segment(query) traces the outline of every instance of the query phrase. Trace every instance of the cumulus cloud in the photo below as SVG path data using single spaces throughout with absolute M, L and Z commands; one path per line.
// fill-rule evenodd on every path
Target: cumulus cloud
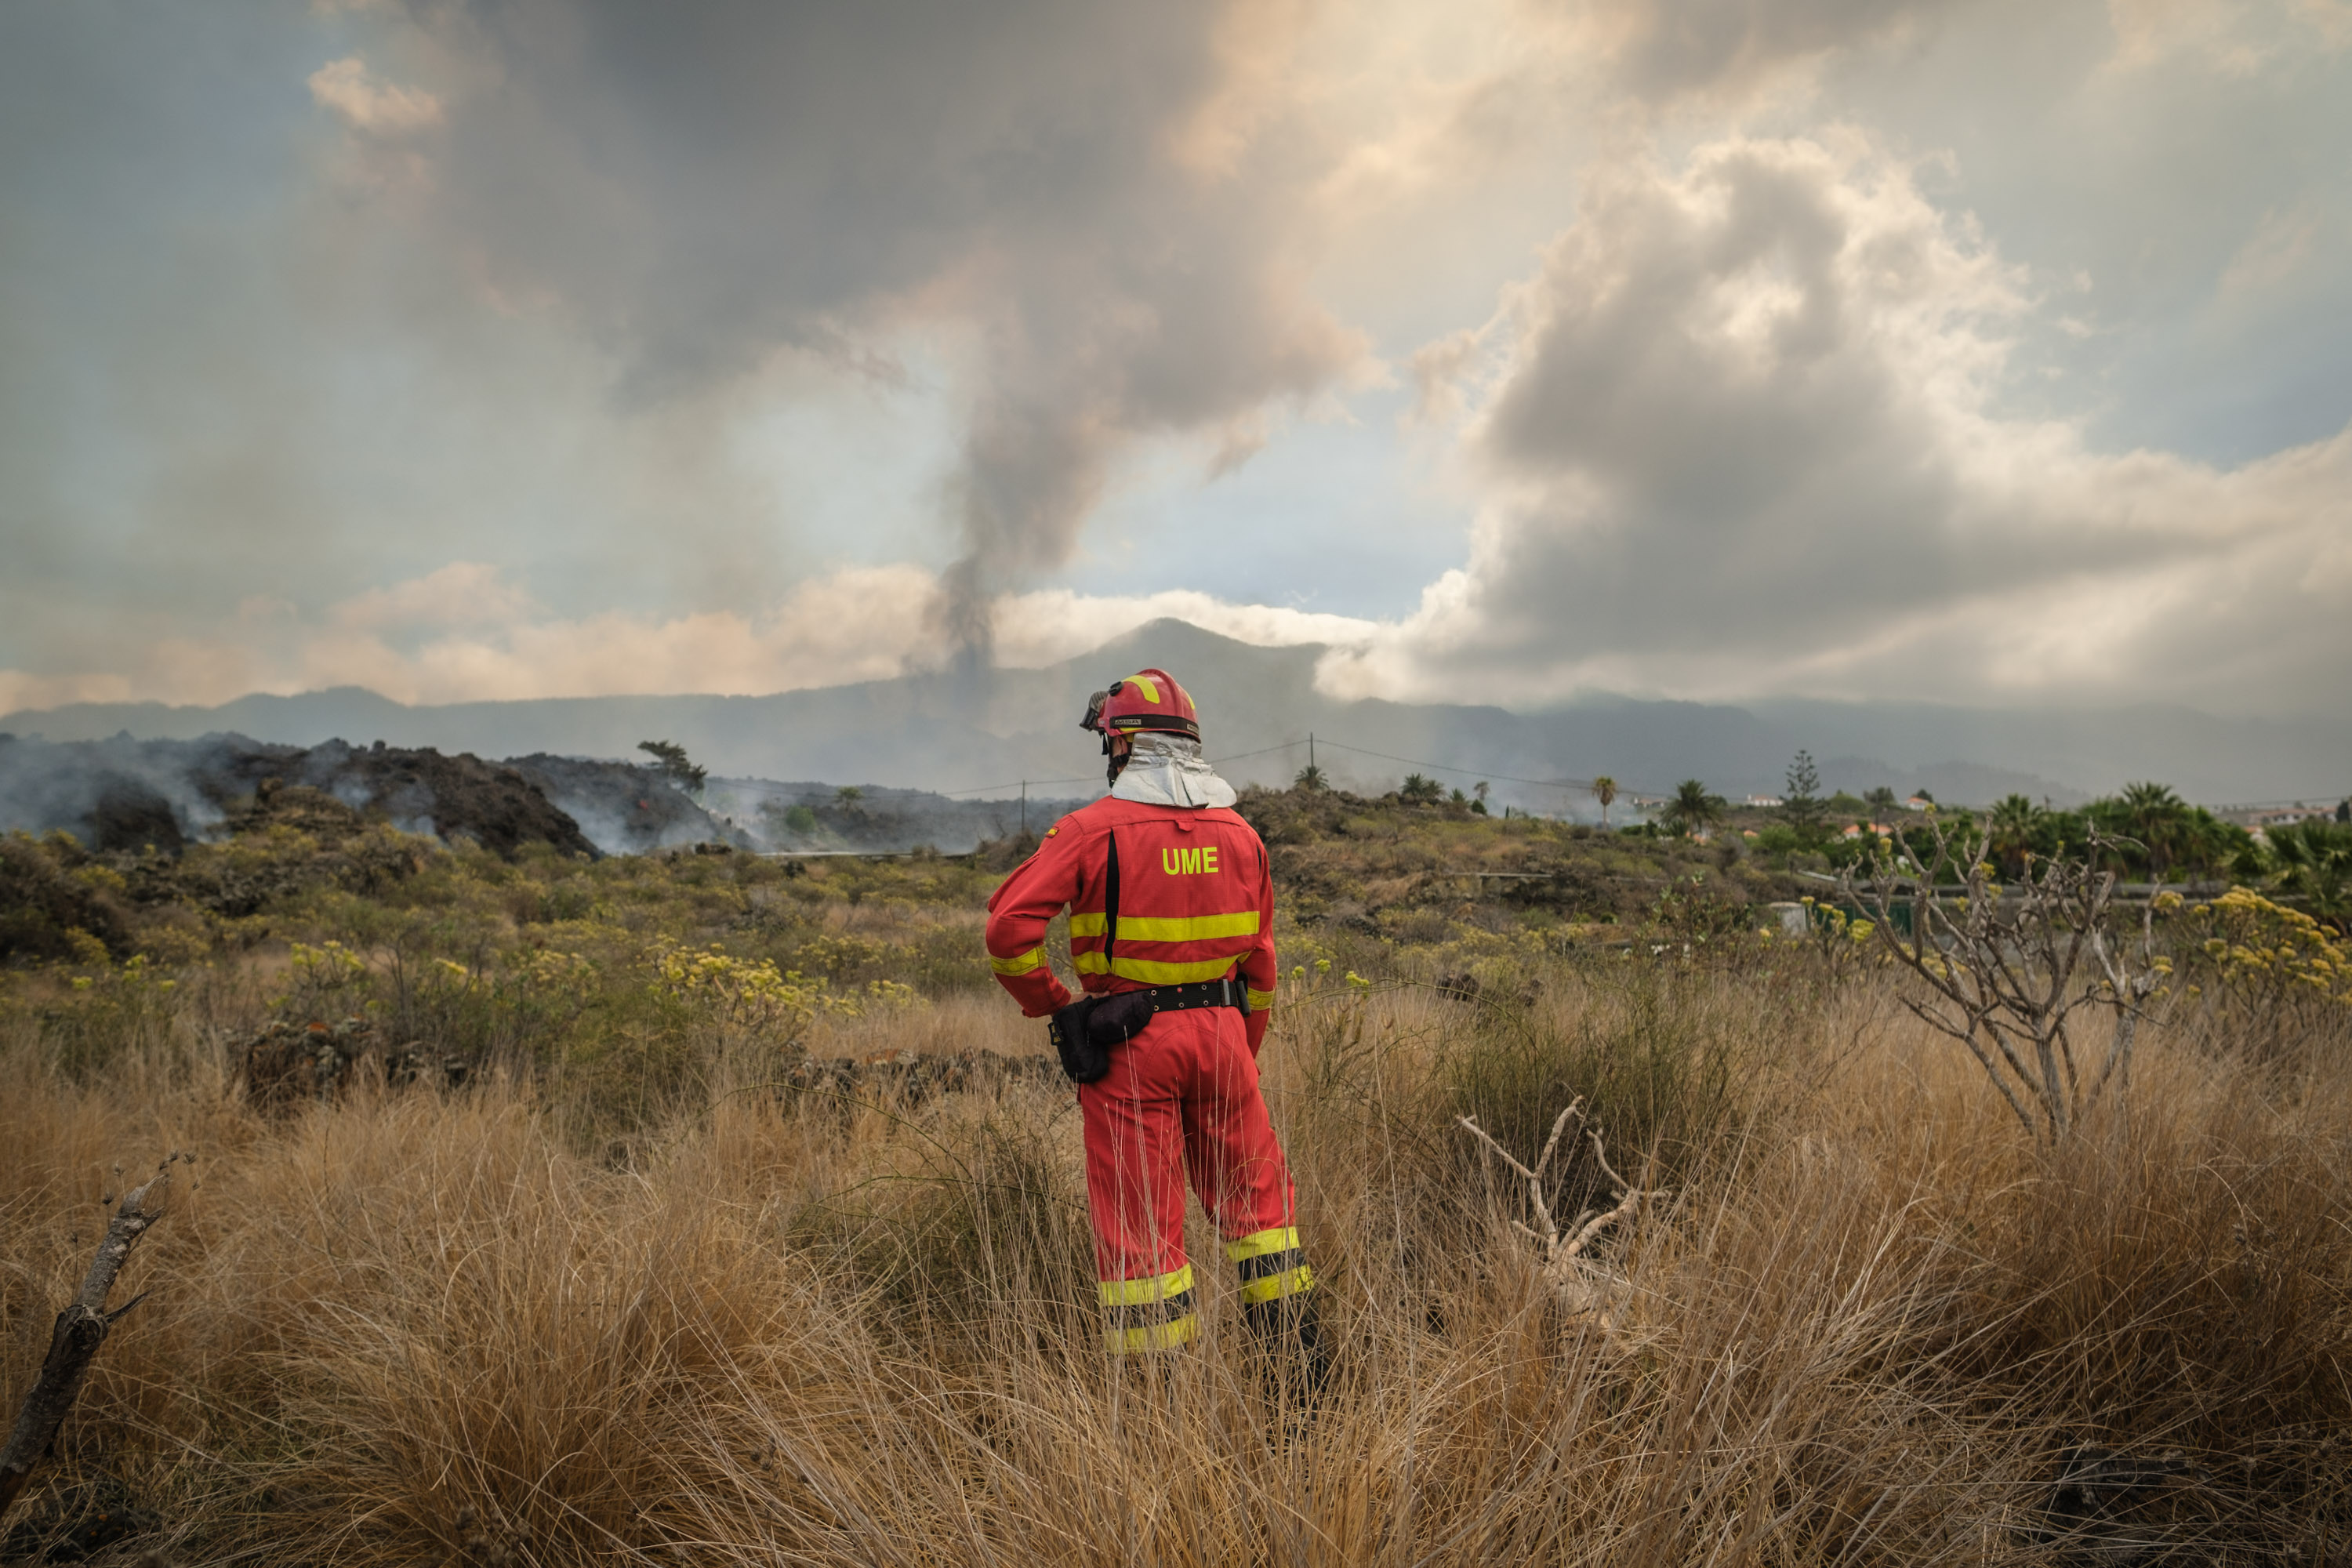
M 415 89 L 385 82 L 373 76 L 363 59 L 352 55 L 324 65 L 307 79 L 314 101 L 336 113 L 352 129 L 376 135 L 396 135 L 419 131 L 439 124 L 443 119 L 441 103 L 434 95 Z
M 1361 643 L 1376 634 L 1377 623 L 1363 618 L 1283 606 L 1233 603 L 1196 591 L 1171 590 L 1139 595 L 1092 595 L 1059 588 L 1008 595 L 999 605 L 997 619 L 1003 628 L 996 648 L 1000 662 L 1012 668 L 1038 668 L 1083 654 L 1143 624 L 1164 617 L 1181 620 L 1224 637 L 1262 647 Z
M 283 692 L 355 685 L 411 703 L 622 694 L 754 694 L 889 678 L 945 664 L 956 652 L 937 632 L 947 586 L 937 574 L 908 564 L 845 569 L 805 583 L 761 613 L 711 612 L 669 616 L 617 613 L 570 617 L 551 613 L 492 567 L 457 562 L 423 577 L 356 595 L 311 618 L 279 602 L 257 597 L 210 635 L 166 638 L 145 650 L 134 669 L 47 676 L 0 668 L 0 711 L 140 697 L 208 705 L 255 690 Z M 1150 619 L 1174 616 L 1239 639 L 1272 646 L 1358 640 L 1372 633 L 1370 622 L 1282 607 L 1234 605 L 1193 591 L 1108 597 L 1052 589 L 1006 596 L 991 607 L 1007 630 L 996 651 L 1011 667 L 1039 668 L 1087 651 Z
M 1971 228 L 1926 200 L 1907 169 L 1849 132 L 1825 139 L 1730 140 L 1699 149 L 1682 168 L 1626 165 L 1597 174 L 1578 221 L 1470 348 L 1444 344 L 1432 371 L 1489 363 L 1465 438 L 1486 500 L 1468 563 L 1428 589 L 1416 614 L 1325 663 L 1333 690 L 1541 701 L 1583 687 L 1731 697 L 1776 690 L 1988 700 L 2091 694 L 2300 706 L 2304 680 L 2347 674 L 2340 627 L 2352 609 L 2344 542 L 2352 529 L 2352 434 L 2229 471 L 2161 453 L 2099 454 L 2072 424 L 2003 416 L 2006 334 L 2031 308 L 2025 283 Z

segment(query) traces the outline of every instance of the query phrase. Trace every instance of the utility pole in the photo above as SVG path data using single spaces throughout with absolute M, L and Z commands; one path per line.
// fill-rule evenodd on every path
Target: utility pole
M 1315 736 L 1314 732 L 1310 731 L 1309 739 L 1310 761 L 1310 773 L 1318 778 L 1320 773 L 1314 773 L 1316 764 Z
M 1027 833 L 1026 805 L 1026 779 L 1021 780 L 1021 831 L 1024 838 Z

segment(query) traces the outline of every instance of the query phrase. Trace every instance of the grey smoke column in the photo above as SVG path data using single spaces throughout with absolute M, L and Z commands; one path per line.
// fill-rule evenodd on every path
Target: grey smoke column
M 1138 437 L 1223 432 L 1318 389 L 1364 353 L 1305 292 L 1296 217 L 1310 169 L 1294 166 L 1276 121 L 1206 163 L 1187 150 L 1187 128 L 1213 100 L 1234 62 L 1216 45 L 1222 6 L 1022 0 L 982 7 L 939 0 L 779 5 L 709 0 L 656 8 L 592 3 L 419 8 L 417 24 L 499 86 L 451 96 L 434 214 L 515 298 L 560 300 L 618 356 L 630 399 L 709 395 L 783 350 L 866 363 L 890 331 L 940 321 L 974 334 L 980 355 L 950 520 L 963 547 L 939 615 L 953 646 L 985 657 L 991 595 L 1068 559 L 1117 451 Z

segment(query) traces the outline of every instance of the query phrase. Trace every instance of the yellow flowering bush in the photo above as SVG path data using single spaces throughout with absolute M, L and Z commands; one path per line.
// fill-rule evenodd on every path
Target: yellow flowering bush
M 315 945 L 296 940 L 289 947 L 288 989 L 274 999 L 274 1008 L 283 1010 L 291 1005 L 315 1018 L 354 1011 L 370 976 L 367 963 L 362 954 L 339 941 L 330 940 Z
M 126 1047 L 134 1043 L 157 1044 L 168 1036 L 179 1001 L 176 978 L 156 968 L 143 952 L 114 965 L 101 953 L 81 953 L 79 963 L 88 972 L 67 975 L 63 994 L 19 995 L 18 976 L 0 973 L 0 1018 L 37 1022 L 54 1042 L 57 1064 L 71 1076 L 102 1068 Z
M 167 993 L 176 988 L 177 980 L 154 971 L 147 955 L 141 953 L 125 960 L 120 967 L 111 966 L 101 956 L 90 962 L 96 973 L 72 976 L 69 983 L 74 992 L 102 990 L 132 995 L 148 992 Z
M 2243 888 L 2234 888 L 2184 917 L 2184 939 L 2176 944 L 2172 960 L 2190 998 L 2202 998 L 2209 1008 L 2227 1016 L 2234 1026 L 2267 1035 L 2296 1031 L 2352 1005 L 2352 950 L 2312 916 Z
M 543 948 L 513 952 L 507 959 L 508 973 L 518 983 L 535 989 L 552 990 L 593 984 L 599 972 L 595 963 L 579 952 Z
M 716 943 L 699 951 L 665 939 L 655 951 L 656 989 L 674 1001 L 683 1003 L 732 1026 L 766 1033 L 795 1034 L 817 1015 L 858 1018 L 869 1012 L 910 1009 L 927 1005 L 912 986 L 890 979 L 873 980 L 857 989 L 836 992 L 825 977 L 782 968 L 772 960 L 736 957 Z
M 1875 922 L 1853 914 L 1834 904 L 1806 895 L 1798 900 L 1806 914 L 1807 935 L 1802 942 L 1833 978 L 1872 963 L 1884 967 L 1885 955 L 1874 953 L 1869 945 L 1877 929 Z
M 2209 931 L 2200 946 L 2224 984 L 2274 984 L 2308 989 L 2338 1001 L 2352 1001 L 2352 962 L 2342 944 L 2311 915 L 2276 903 L 2244 888 L 2234 888 L 2197 911 L 2197 921 Z
M 719 943 L 698 951 L 665 938 L 655 949 L 656 989 L 677 1001 L 731 1024 L 754 1029 L 797 1028 L 830 1002 L 829 984 L 823 977 L 811 979 L 796 970 L 781 970 L 772 960 L 740 958 L 728 954 Z
M 929 1002 L 911 985 L 887 979 L 870 980 L 859 992 L 833 999 L 832 1009 L 854 1016 L 874 1012 L 915 1010 L 929 1006 Z
M 794 966 L 802 972 L 823 976 L 837 984 L 849 982 L 860 975 L 885 979 L 918 969 L 920 958 L 911 944 L 850 933 L 820 932 L 803 942 L 793 955 Z
M 289 945 L 289 961 L 293 971 L 308 983 L 326 986 L 341 986 L 348 984 L 365 971 L 365 962 L 360 955 L 338 941 L 330 940 L 315 946 L 298 941 Z

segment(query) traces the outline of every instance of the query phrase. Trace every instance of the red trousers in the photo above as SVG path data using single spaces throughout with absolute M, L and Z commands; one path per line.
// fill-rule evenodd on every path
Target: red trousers
M 1190 1341 L 1198 1331 L 1193 1276 L 1183 1247 L 1187 1180 L 1222 1236 L 1249 1306 L 1306 1292 L 1314 1281 L 1298 1251 L 1293 1183 L 1271 1123 L 1240 1012 L 1216 1007 L 1159 1014 L 1138 1037 L 1114 1048 L 1109 1075 L 1077 1089 L 1084 1122 L 1089 1207 L 1102 1299 L 1109 1316 L 1108 1344 L 1115 1352 L 1173 1348 Z

